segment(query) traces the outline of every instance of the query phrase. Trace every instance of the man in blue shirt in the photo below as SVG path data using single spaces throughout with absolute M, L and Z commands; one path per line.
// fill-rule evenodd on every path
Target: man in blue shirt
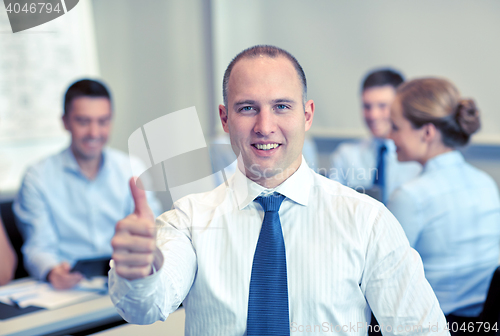
M 402 184 L 414 178 L 420 171 L 420 165 L 413 163 L 402 163 L 398 162 L 393 141 L 388 138 L 391 129 L 390 114 L 390 107 L 396 95 L 396 89 L 404 80 L 401 74 L 391 69 L 383 69 L 369 73 L 363 81 L 361 98 L 364 120 L 371 133 L 370 139 L 363 140 L 352 143 L 341 144 L 331 156 L 331 163 L 330 178 L 359 191 L 374 195 L 385 204 L 394 190 Z
M 17 220 L 25 241 L 23 248 L 26 268 L 30 275 L 41 280 L 47 279 L 55 288 L 63 289 L 75 286 L 83 277 L 80 273 L 71 273 L 71 267 L 79 259 L 103 256 L 110 256 L 112 251 L 110 241 L 113 235 L 115 222 L 133 211 L 133 200 L 125 182 L 132 176 L 131 165 L 140 164 L 121 152 L 104 147 L 107 143 L 111 128 L 112 112 L 112 104 L 109 92 L 102 83 L 91 80 L 80 80 L 71 85 L 65 95 L 63 120 L 65 128 L 71 133 L 71 144 L 69 148 L 38 163 L 28 169 L 13 207 Z M 160 211 L 158 202 L 149 196 L 150 203 L 156 214 Z

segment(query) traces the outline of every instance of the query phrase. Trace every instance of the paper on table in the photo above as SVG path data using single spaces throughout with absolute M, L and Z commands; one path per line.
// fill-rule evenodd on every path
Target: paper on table
M 89 284 L 84 283 L 80 286 L 83 290 L 74 289 L 72 290 L 55 290 L 53 287 L 46 283 L 42 283 L 31 280 L 21 284 L 17 284 L 0 288 L 0 302 L 16 305 L 22 308 L 30 306 L 36 306 L 50 309 L 54 309 L 79 302 L 83 301 L 96 295 L 96 285 L 91 283 Z M 102 285 L 98 290 L 103 290 Z M 88 291 L 90 287 L 92 290 Z

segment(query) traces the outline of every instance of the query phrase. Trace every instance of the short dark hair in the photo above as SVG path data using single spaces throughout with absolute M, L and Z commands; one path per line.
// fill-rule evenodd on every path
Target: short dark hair
M 244 58 L 254 58 L 263 55 L 271 58 L 284 57 L 288 59 L 293 65 L 296 70 L 302 85 L 303 91 L 303 100 L 305 103 L 307 96 L 307 83 L 305 74 L 303 69 L 295 57 L 285 50 L 275 46 L 269 45 L 258 45 L 251 47 L 244 50 L 234 57 L 232 61 L 229 64 L 225 71 L 223 81 L 223 95 L 224 105 L 227 106 L 227 94 L 229 78 L 232 70 L 235 64 L 240 60 Z
M 71 103 L 76 99 L 82 97 L 86 97 L 99 98 L 97 97 L 107 98 L 111 102 L 111 96 L 105 84 L 101 82 L 96 80 L 87 79 L 83 79 L 75 82 L 68 88 L 65 94 L 64 101 L 64 112 L 63 116 L 67 116 L 71 107 Z
M 404 78 L 401 73 L 393 69 L 386 68 L 384 69 L 379 69 L 371 72 L 367 75 L 363 81 L 362 86 L 362 92 L 370 88 L 389 85 L 396 89 L 400 84 L 404 82 Z

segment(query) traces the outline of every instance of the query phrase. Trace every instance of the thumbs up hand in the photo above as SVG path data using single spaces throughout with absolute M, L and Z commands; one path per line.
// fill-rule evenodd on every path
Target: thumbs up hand
M 115 229 L 115 234 L 111 241 L 113 249 L 113 253 L 112 257 L 114 261 L 116 273 L 120 276 L 129 280 L 132 280 L 146 277 L 152 274 L 152 266 L 154 259 L 154 252 L 156 249 L 156 233 L 154 221 L 154 215 L 147 202 L 145 191 L 137 187 L 133 177 L 129 182 L 135 205 L 135 209 L 133 213 L 118 222 Z

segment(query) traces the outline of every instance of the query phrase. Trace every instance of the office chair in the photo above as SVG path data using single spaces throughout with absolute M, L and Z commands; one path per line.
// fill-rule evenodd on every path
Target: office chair
M 29 276 L 24 267 L 23 256 L 21 250 L 24 241 L 16 225 L 15 220 L 14 214 L 12 210 L 12 201 L 9 202 L 3 203 L 0 204 L 0 209 L 2 220 L 6 230 L 7 235 L 10 240 L 13 247 L 18 258 L 18 265 L 15 274 L 14 278 L 16 279 Z
M 483 310 L 480 316 L 481 321 L 484 323 L 488 322 L 491 328 L 497 322 L 497 326 L 500 330 L 500 266 L 498 266 L 493 275 L 484 305 Z M 496 336 L 497 335 L 500 335 L 500 332 L 496 332 Z M 493 330 L 490 334 L 495 334 Z

